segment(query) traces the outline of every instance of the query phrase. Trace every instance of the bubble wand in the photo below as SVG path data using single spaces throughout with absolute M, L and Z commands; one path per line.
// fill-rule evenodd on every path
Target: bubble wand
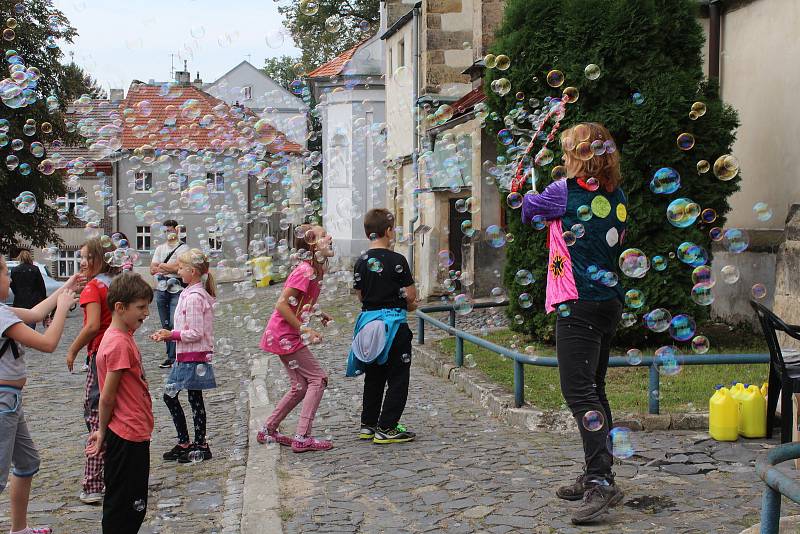
M 534 165 L 538 163 L 541 152 L 555 137 L 555 133 L 560 126 L 560 121 L 563 117 L 565 113 L 565 103 L 562 101 L 558 101 L 557 105 L 554 105 L 542 121 L 532 137 L 531 141 L 520 158 L 514 178 L 511 180 L 510 187 L 511 192 L 520 192 L 523 188 L 527 180 L 527 175 L 530 173 L 524 171 L 525 163 L 525 158 L 528 157 L 538 136 L 543 130 L 546 124 L 551 117 L 555 115 L 559 116 L 548 135 L 542 148 L 534 161 Z M 533 192 L 537 193 L 535 181 L 531 180 L 532 188 Z

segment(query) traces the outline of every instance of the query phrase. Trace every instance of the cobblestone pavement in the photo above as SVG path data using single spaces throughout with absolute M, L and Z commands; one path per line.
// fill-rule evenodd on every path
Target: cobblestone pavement
M 554 498 L 555 486 L 572 481 L 581 471 L 582 451 L 576 434 L 528 433 L 507 427 L 484 413 L 447 382 L 412 367 L 411 391 L 403 422 L 419 434 L 416 443 L 382 446 L 357 440 L 362 380 L 343 377 L 345 355 L 349 345 L 348 326 L 338 335 L 330 335 L 313 350 L 331 377 L 315 423 L 315 435 L 332 437 L 336 448 L 327 452 L 298 455 L 283 447 L 278 472 L 282 485 L 282 514 L 285 532 L 368 533 L 433 532 L 463 533 L 550 532 L 738 532 L 758 521 L 762 486 L 753 469 L 753 459 L 777 443 L 751 439 L 734 444 L 717 444 L 698 432 L 656 432 L 631 434 L 636 455 L 614 468 L 626 495 L 622 505 L 614 509 L 607 522 L 579 529 L 570 525 L 569 516 L 577 505 Z M 268 382 L 273 403 L 287 389 L 286 380 L 277 360 L 271 358 Z M 323 301 L 322 308 L 345 316 L 357 313 L 354 301 L 339 297 L 334 306 Z M 296 413 L 284 423 L 283 431 L 293 432 Z M 798 513 L 798 506 L 784 504 L 784 515 Z
M 151 449 L 150 492 L 147 516 L 141 533 L 234 533 L 239 531 L 242 492 L 246 460 L 248 410 L 246 389 L 249 373 L 247 350 L 257 346 L 261 325 L 259 318 L 259 334 L 233 326 L 234 314 L 223 304 L 216 322 L 218 345 L 221 337 L 236 338 L 236 350 L 229 355 L 221 354 L 224 348 L 219 346 L 215 367 L 218 388 L 206 393 L 205 400 L 208 417 L 208 439 L 215 457 L 207 463 L 182 465 L 164 462 L 160 455 L 176 443 L 174 426 L 162 398 L 167 371 L 157 367 L 164 358 L 163 348 L 145 337 L 158 327 L 158 313 L 153 303 L 150 317 L 136 335 L 142 354 L 153 400 L 155 427 Z M 87 432 L 81 415 L 85 373 L 69 375 L 64 362 L 67 347 L 81 327 L 81 316 L 70 318 L 59 348 L 51 356 L 30 351 L 26 356 L 30 376 L 24 394 L 25 413 L 35 442 L 42 457 L 41 471 L 34 479 L 29 518 L 33 525 L 50 525 L 59 533 L 100 533 L 101 507 L 82 504 L 78 499 L 83 467 L 83 447 Z M 7 490 L 0 497 L 0 532 L 9 530 Z M 191 412 L 184 393 L 180 393 L 191 435 L 193 431 Z M 244 309 L 250 301 L 235 301 L 232 310 Z

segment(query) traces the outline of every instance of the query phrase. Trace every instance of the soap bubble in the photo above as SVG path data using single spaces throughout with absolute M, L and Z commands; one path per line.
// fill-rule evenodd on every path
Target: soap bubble
M 601 430 L 604 425 L 604 417 L 599 411 L 591 410 L 585 413 L 582 419 L 582 423 L 585 429 L 592 432 Z
M 457 315 L 467 315 L 473 310 L 474 306 L 473 301 L 465 294 L 459 294 L 454 297 L 453 302 L 453 306 L 454 310 Z
M 674 200 L 668 205 L 666 214 L 669 222 L 674 226 L 680 228 L 685 228 L 693 224 L 699 216 L 701 211 L 699 205 L 687 198 L 679 198 Z
M 582 238 L 585 234 L 585 227 L 581 224 L 577 223 L 577 224 L 572 225 L 571 229 L 570 229 L 577 239 L 578 239 Z
M 701 117 L 706 114 L 707 108 L 706 104 L 698 101 L 693 103 L 691 107 L 691 112 L 695 113 L 697 117 Z
M 446 268 L 452 266 L 455 260 L 455 258 L 452 252 L 448 250 L 441 250 L 438 254 L 438 260 L 440 266 Z
M 368 259 L 367 264 L 369 270 L 373 272 L 380 273 L 383 269 L 382 263 L 378 259 L 373 257 Z
M 768 221 L 772 218 L 773 214 L 772 210 L 766 203 L 762 202 L 758 202 L 753 205 L 753 210 L 758 220 L 764 222 Z
M 493 287 L 490 293 L 493 300 L 498 303 L 505 301 L 507 297 L 506 292 L 503 288 L 499 287 Z
M 737 254 L 744 252 L 749 247 L 749 235 L 744 231 L 737 228 L 726 229 L 723 236 L 724 245 L 727 250 L 732 253 Z
M 712 304 L 714 300 L 714 296 L 711 287 L 705 284 L 696 284 L 692 287 L 690 295 L 692 299 L 697 305 L 708 306 Z
M 565 245 L 569 247 L 574 245 L 577 239 L 575 234 L 571 231 L 567 231 L 563 232 L 562 237 L 564 241 Z
M 549 86 L 555 88 L 561 87 L 565 80 L 564 74 L 559 70 L 554 69 L 548 72 L 546 77 L 546 81 Z
M 178 394 L 180 390 L 178 385 L 174 383 L 166 383 L 164 389 L 165 395 L 170 396 L 168 397 L 175 398 Z
M 658 364 L 658 369 L 660 374 L 668 376 L 672 376 L 676 375 L 680 372 L 682 367 L 679 360 L 680 352 L 675 347 L 669 346 L 663 346 L 655 351 L 655 357 Z
M 690 150 L 694 147 L 695 143 L 695 139 L 693 135 L 689 133 L 681 133 L 678 137 L 676 141 L 678 148 L 684 151 Z
M 191 463 L 197 463 L 202 462 L 204 458 L 204 454 L 203 451 L 197 450 L 193 450 L 188 453 L 188 458 Z
M 300 10 L 303 15 L 310 16 L 316 15 L 319 10 L 319 5 L 317 1 L 313 0 L 303 0 L 300 5 Z
M 506 243 L 506 239 L 504 231 L 497 225 L 490 225 L 485 232 L 485 238 L 491 248 L 499 248 L 503 247 Z
M 472 354 L 467 354 L 464 356 L 463 363 L 464 367 L 471 368 L 473 368 L 477 366 L 477 362 Z
M 710 163 L 706 160 L 701 160 L 697 162 L 696 166 L 698 173 L 703 174 L 707 173 L 710 169 L 711 168 Z
M 634 105 L 639 106 L 643 105 L 645 101 L 645 97 L 639 92 L 635 92 L 631 94 L 631 99 Z
M 691 317 L 685 314 L 680 314 L 673 317 L 670 323 L 669 329 L 669 333 L 672 338 L 678 341 L 687 341 L 694 336 L 696 329 L 696 323 Z
M 295 360 L 290 360 L 287 365 L 288 368 L 293 370 L 298 368 L 300 366 L 298 362 Z
M 716 281 L 713 275 L 713 272 L 710 266 L 706 265 L 702 265 L 695 268 L 692 272 L 692 280 L 694 284 L 700 283 L 709 285 L 709 286 L 713 287 Z
M 144 499 L 136 499 L 133 504 L 133 508 L 136 512 L 140 512 L 144 511 L 146 507 L 146 503 Z
M 511 88 L 511 82 L 506 78 L 499 78 L 491 82 L 490 87 L 492 91 L 500 96 L 505 96 L 510 92 Z
M 523 197 L 520 193 L 516 192 L 512 192 L 507 195 L 506 201 L 508 206 L 513 209 L 517 209 L 521 207 L 523 202 Z
M 195 373 L 200 377 L 201 377 L 205 376 L 207 372 L 207 368 L 206 365 L 201 363 L 202 364 L 198 364 L 195 368 Z
M 529 285 L 534 282 L 534 277 L 530 271 L 524 269 L 520 269 L 515 275 L 515 282 L 521 286 L 525 286 Z
M 622 272 L 627 276 L 633 278 L 643 278 L 651 266 L 646 255 L 639 249 L 632 248 L 624 251 L 619 258 L 619 265 Z
M 589 221 L 593 215 L 590 206 L 586 205 L 582 205 L 577 208 L 576 213 L 578 219 L 584 222 Z
M 709 231 L 709 235 L 712 241 L 717 242 L 722 240 L 724 236 L 723 231 L 720 227 L 715 227 L 710 230 Z
M 585 77 L 590 80 L 597 80 L 601 75 L 601 70 L 599 66 L 595 64 L 588 64 L 584 70 Z
M 533 303 L 533 299 L 530 294 L 526 293 L 521 293 L 518 297 L 518 302 L 520 307 L 524 309 L 530 308 Z
M 631 365 L 637 365 L 641 363 L 643 358 L 642 351 L 636 348 L 631 348 L 626 353 L 626 361 Z
M 660 194 L 669 194 L 673 193 L 679 189 L 681 184 L 681 179 L 679 174 L 674 168 L 664 167 L 655 172 L 651 181 L 650 182 L 650 188 L 653 193 Z
M 667 268 L 668 264 L 667 259 L 660 255 L 657 255 L 652 258 L 651 263 L 653 268 L 657 271 L 663 271 Z
M 575 87 L 570 86 L 564 89 L 562 93 L 562 100 L 565 104 L 568 103 L 572 103 L 576 102 L 579 98 L 579 90 Z M 587 160 L 591 158 L 591 154 L 590 156 L 585 158 L 581 157 L 581 159 Z
M 714 222 L 717 218 L 717 214 L 715 210 L 711 208 L 705 208 L 701 213 L 701 218 L 704 223 L 710 224 Z
M 663 332 L 669 329 L 672 318 L 671 314 L 665 308 L 657 308 L 645 314 L 644 319 L 645 327 L 654 332 Z
M 561 303 L 557 308 L 557 312 L 559 316 L 560 317 L 565 318 L 570 316 L 571 314 L 571 309 L 569 305 L 565 303 Z
M 638 309 L 642 307 L 645 303 L 645 297 L 643 292 L 637 289 L 629 289 L 625 294 L 625 303 L 629 308 Z
M 693 338 L 691 343 L 693 352 L 697 354 L 703 354 L 707 353 L 710 347 L 710 343 L 707 337 L 702 335 L 698 335 Z
M 632 457 L 635 452 L 633 446 L 631 435 L 631 431 L 625 427 L 615 427 L 609 431 L 609 445 L 608 447 L 613 456 L 619 459 L 626 459 Z
M 637 321 L 635 314 L 630 312 L 623 312 L 621 316 L 621 325 L 625 328 L 635 325 Z
M 765 298 L 767 294 L 767 290 L 764 284 L 760 283 L 757 283 L 752 286 L 751 291 L 753 298 L 757 299 L 761 299 Z
M 493 54 L 487 54 L 484 58 L 484 63 L 486 67 L 486 68 L 491 69 L 496 67 L 497 61 L 497 57 Z
M 713 166 L 714 175 L 719 179 L 723 181 L 728 181 L 734 178 L 739 173 L 739 161 L 734 155 L 723 155 L 716 160 Z
M 496 60 L 496 68 L 501 71 L 505 71 L 510 67 L 511 61 L 507 55 L 501 54 L 502 55 L 497 55 Z
M 594 177 L 589 177 L 586 181 L 586 186 L 589 191 L 595 191 L 599 188 L 600 184 L 598 179 Z
M 37 208 L 38 204 L 35 195 L 29 191 L 23 191 L 12 201 L 17 210 L 24 214 L 29 214 L 34 212 Z
M 507 129 L 503 129 L 498 132 L 498 138 L 501 143 L 506 146 L 511 145 L 514 141 L 513 135 L 511 131 Z
M 473 222 L 469 219 L 462 221 L 460 228 L 463 234 L 468 237 L 472 237 L 476 231 L 473 227 Z
M 721 272 L 722 278 L 725 283 L 730 285 L 735 284 L 739 280 L 740 276 L 740 272 L 738 268 L 734 265 L 726 265 L 721 268 Z

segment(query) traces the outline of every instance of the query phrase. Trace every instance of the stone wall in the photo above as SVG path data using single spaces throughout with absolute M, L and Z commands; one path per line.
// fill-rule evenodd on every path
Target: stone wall
M 790 324 L 800 324 L 800 204 L 794 204 L 790 207 L 785 228 L 785 239 L 778 249 L 776 267 L 776 284 L 773 311 L 786 322 Z M 781 341 L 782 346 L 793 348 L 800 348 L 800 342 L 785 336 Z
M 473 51 L 475 59 L 481 58 L 486 55 L 494 39 L 495 32 L 502 22 L 506 0 L 476 0 L 473 7 Z
M 473 42 L 473 4 L 480 0 L 429 0 L 423 4 L 421 38 L 422 44 L 421 70 L 423 74 L 422 87 L 422 94 L 441 94 L 445 96 L 460 97 L 471 88 L 469 76 L 461 73 L 472 64 L 473 56 L 472 50 Z

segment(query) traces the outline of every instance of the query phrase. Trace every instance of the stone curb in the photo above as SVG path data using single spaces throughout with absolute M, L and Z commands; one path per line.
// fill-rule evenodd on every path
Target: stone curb
M 250 407 L 248 453 L 244 486 L 240 534 L 283 534 L 282 523 L 279 512 L 280 506 L 280 488 L 277 476 L 277 465 L 280 455 L 279 447 L 269 448 L 258 443 L 256 439 L 256 434 L 269 414 L 274 408 L 268 396 L 266 384 L 267 355 L 254 359 L 251 374 L 252 379 L 249 389 L 249 403 Z
M 455 367 L 450 359 L 429 345 L 418 345 L 414 346 L 415 361 L 435 376 L 446 379 L 455 384 L 458 389 L 465 392 L 473 402 L 508 424 L 526 430 L 543 430 L 570 431 L 574 429 L 575 422 L 569 412 L 552 410 L 542 411 L 530 406 L 515 408 L 513 395 L 488 379 L 481 372 Z M 615 426 L 624 426 L 637 431 L 670 430 L 708 430 L 708 413 L 644 414 L 631 414 L 621 413 L 615 420 Z
M 798 532 L 798 528 L 800 525 L 800 515 L 781 517 L 779 524 L 779 533 L 794 533 Z M 761 527 L 761 523 L 757 523 L 751 527 L 740 532 L 740 534 L 759 534 Z

